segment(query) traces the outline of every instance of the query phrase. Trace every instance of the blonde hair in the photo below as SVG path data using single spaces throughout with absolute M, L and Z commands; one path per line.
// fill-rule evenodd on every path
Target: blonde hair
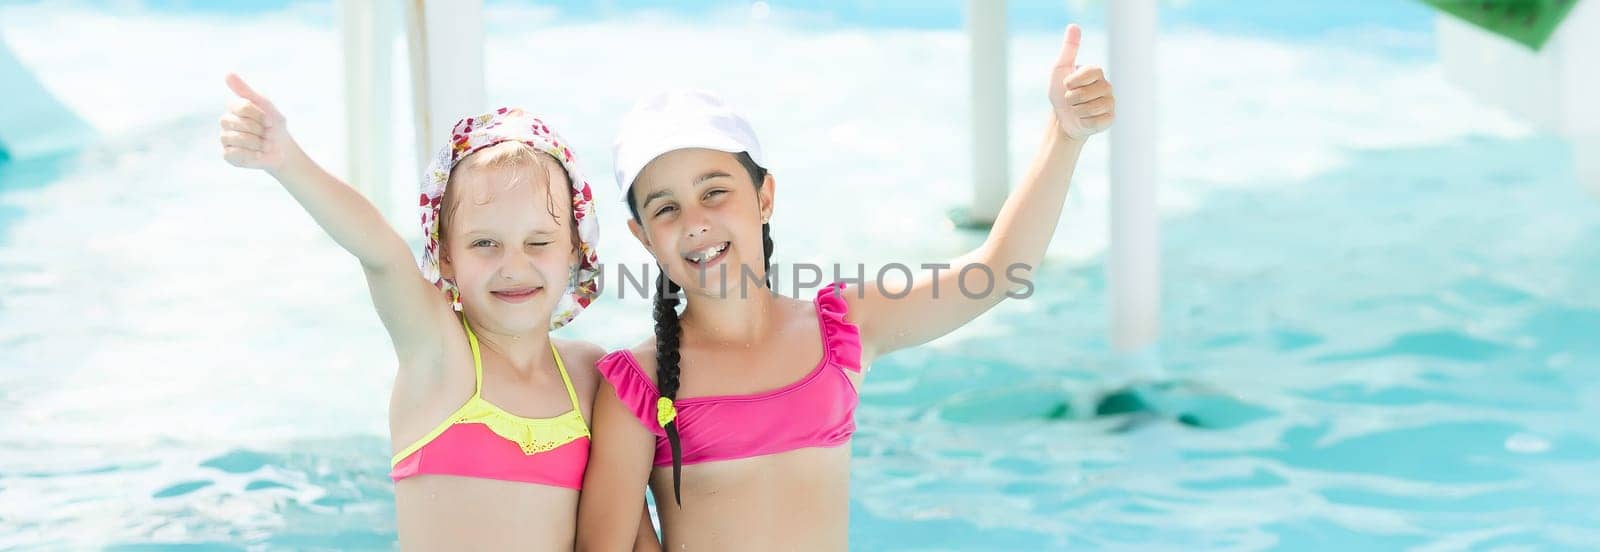
M 571 241 L 575 248 L 578 243 L 576 221 L 569 208 L 565 216 L 555 211 L 553 191 L 555 184 L 546 178 L 546 164 L 554 164 L 567 179 L 571 178 L 564 166 L 552 155 L 522 142 L 511 140 L 489 146 L 472 153 L 459 161 L 452 169 L 443 195 L 439 219 L 439 235 L 442 242 L 447 241 L 448 231 L 459 203 L 458 186 L 453 185 L 460 174 L 490 170 L 515 169 L 537 169 L 517 172 L 521 175 L 525 172 L 535 174 L 534 180 L 544 181 L 549 214 L 559 222 L 565 218 L 571 231 Z M 514 177 L 508 184 L 508 188 L 522 181 L 521 177 Z

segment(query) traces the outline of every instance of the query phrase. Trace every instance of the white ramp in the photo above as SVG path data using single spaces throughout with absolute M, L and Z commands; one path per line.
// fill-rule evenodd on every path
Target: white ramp
M 0 34 L 0 160 L 8 159 L 17 160 L 46 156 L 76 148 L 96 137 L 95 131 L 59 101 L 21 62 L 5 43 L 4 36 Z

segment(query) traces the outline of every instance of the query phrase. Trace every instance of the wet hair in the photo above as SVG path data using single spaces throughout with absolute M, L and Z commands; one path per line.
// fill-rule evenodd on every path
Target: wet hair
M 538 175 L 537 180 L 545 180 L 545 166 L 553 165 L 570 181 L 571 176 L 555 157 L 521 142 L 513 141 L 502 142 L 486 147 L 463 158 L 452 168 L 449 180 L 453 185 L 459 176 L 468 172 L 508 169 L 533 169 Z M 460 201 L 459 186 L 447 185 L 442 198 L 438 224 L 441 243 L 448 240 L 448 229 L 452 224 Z M 557 183 L 549 180 L 544 187 L 548 212 L 558 223 L 565 221 L 570 231 L 572 245 L 575 249 L 579 243 L 576 221 L 569 208 L 566 213 L 557 213 L 553 191 Z M 522 179 L 517 178 L 508 183 L 508 187 Z
M 661 274 L 653 309 L 657 367 L 656 372 L 657 386 L 662 397 L 675 400 L 681 381 L 679 348 L 682 331 L 677 307 L 679 302 L 678 295 L 682 288 L 669 279 L 665 271 L 658 264 L 658 269 Z M 676 419 L 663 427 L 670 445 L 672 457 L 674 499 L 681 507 L 681 491 L 680 478 L 682 462 L 681 444 Z M 740 152 L 734 156 L 748 173 L 758 192 L 764 183 L 768 171 L 756 163 L 748 153 Z M 770 224 L 762 223 L 762 233 L 766 278 L 770 278 L 771 260 L 774 248 L 770 233 Z M 640 220 L 637 206 L 629 188 L 627 202 L 631 215 L 636 221 Z

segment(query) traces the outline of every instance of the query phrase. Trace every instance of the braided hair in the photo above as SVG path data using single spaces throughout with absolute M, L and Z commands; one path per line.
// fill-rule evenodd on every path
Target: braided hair
M 681 507 L 681 485 L 680 480 L 682 461 L 681 443 L 673 404 L 681 383 L 680 360 L 681 323 L 677 308 L 681 287 L 668 278 L 665 270 L 658 265 L 660 276 L 653 311 L 657 366 L 656 371 L 657 386 L 661 397 L 658 401 L 658 416 L 669 443 L 672 457 L 674 500 Z M 763 186 L 767 173 L 766 169 L 757 164 L 748 153 L 740 152 L 735 156 L 751 178 L 757 190 Z M 770 282 L 771 259 L 774 247 L 770 234 L 770 224 L 762 223 L 765 281 Z M 641 220 L 630 189 L 627 200 L 631 216 L 637 221 Z

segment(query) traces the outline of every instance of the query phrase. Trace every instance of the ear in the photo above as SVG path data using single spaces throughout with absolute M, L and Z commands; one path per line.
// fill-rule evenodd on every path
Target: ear
M 773 212 L 773 207 L 775 192 L 775 179 L 769 171 L 764 177 L 763 183 L 758 193 L 758 205 L 762 221 L 769 221 Z
M 447 280 L 454 280 L 454 275 L 453 264 L 449 252 L 444 243 L 441 242 L 439 250 L 440 274 L 442 279 Z
M 630 232 L 642 246 L 649 250 L 651 244 L 649 239 L 644 230 L 635 218 L 629 218 L 627 222 L 628 228 Z

